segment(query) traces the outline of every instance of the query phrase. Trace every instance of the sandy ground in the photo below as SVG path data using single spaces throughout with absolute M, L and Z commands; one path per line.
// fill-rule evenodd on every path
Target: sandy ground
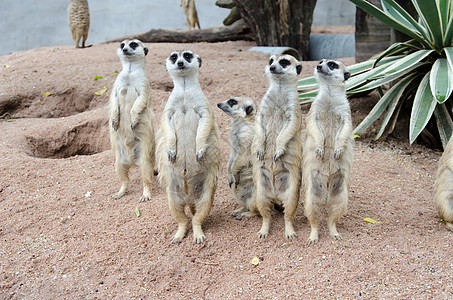
M 237 206 L 230 195 L 226 169 L 229 147 L 229 118 L 214 105 L 233 96 L 246 94 L 259 102 L 268 87 L 264 69 L 268 56 L 247 50 L 254 44 L 245 42 L 229 42 L 216 44 L 151 44 L 147 64 L 157 130 L 161 112 L 172 89 L 172 82 L 164 67 L 165 58 L 174 50 L 188 48 L 198 53 L 203 60 L 200 76 L 201 85 L 212 105 L 221 131 L 222 159 L 214 206 L 204 226 L 207 239 L 203 245 L 192 244 L 192 230 L 180 245 L 169 242 L 177 227 L 168 210 L 166 193 L 157 181 L 153 182 L 153 200 L 145 203 L 138 203 L 142 187 L 138 169 L 132 169 L 130 191 L 119 201 L 109 198 L 121 186 L 113 168 L 113 155 L 108 141 L 107 110 L 108 95 L 121 66 L 115 52 L 118 44 L 101 44 L 85 49 L 62 47 L 36 49 L 0 57 L 0 167 L 0 299 L 110 299 L 259 299 L 348 298 L 453 299 L 453 235 L 438 218 L 433 206 L 433 184 L 440 153 L 417 145 L 410 146 L 402 139 L 390 138 L 377 142 L 371 141 L 372 130 L 356 141 L 348 213 L 338 223 L 344 241 L 329 239 L 325 220 L 322 224 L 319 244 L 308 247 L 309 224 L 303 213 L 303 195 L 295 219 L 297 240 L 285 240 L 283 216 L 279 212 L 274 215 L 269 237 L 262 241 L 256 236 L 262 221 L 259 217 L 237 220 L 229 215 Z M 376 96 L 350 100 L 355 124 L 358 124 L 376 101 Z M 304 62 L 301 78 L 311 75 L 316 62 Z M 258 267 L 250 264 L 254 257 L 260 258 Z M 371 218 L 382 223 L 366 223 L 363 218 Z M 105 87 L 109 90 L 103 95 L 94 95 Z M 345 64 L 352 64 L 354 60 L 346 57 Z M 94 81 L 95 75 L 104 77 Z

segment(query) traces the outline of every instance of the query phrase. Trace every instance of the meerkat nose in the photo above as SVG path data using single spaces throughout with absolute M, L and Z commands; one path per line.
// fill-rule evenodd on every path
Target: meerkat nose
M 322 65 L 317 65 L 316 69 L 317 67 L 317 70 L 322 70 Z
M 122 49 L 124 50 L 122 50 L 124 54 L 127 54 L 128 52 L 129 51 L 125 48 Z
M 184 66 L 184 62 L 180 61 L 177 63 L 178 67 L 180 67 Z
M 274 72 L 276 70 L 275 66 L 271 66 L 270 69 L 270 71 Z

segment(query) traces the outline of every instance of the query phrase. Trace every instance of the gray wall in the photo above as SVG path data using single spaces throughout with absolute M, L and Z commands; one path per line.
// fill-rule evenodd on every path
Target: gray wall
M 0 56 L 16 51 L 48 46 L 63 45 L 74 45 L 67 22 L 67 6 L 70 0 L 0 0 Z M 91 23 L 87 43 L 90 44 L 97 43 L 127 35 L 145 32 L 153 28 L 186 28 L 184 15 L 179 0 L 89 0 Z M 319 0 L 314 15 L 313 26 L 325 26 L 354 24 L 355 7 L 347 0 Z M 201 27 L 204 28 L 219 25 L 228 14 L 229 10 L 215 6 L 215 0 L 196 0 L 196 4 Z M 132 10 L 136 13 L 123 13 Z

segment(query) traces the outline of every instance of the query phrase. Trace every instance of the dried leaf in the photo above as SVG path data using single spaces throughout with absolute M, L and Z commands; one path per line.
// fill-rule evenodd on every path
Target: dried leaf
M 138 206 L 136 206 L 135 211 L 136 216 L 139 217 L 140 217 L 140 212 Z
M 3 66 L 6 68 L 10 68 L 10 66 L 8 65 Z
M 104 94 L 107 90 L 107 87 L 104 87 L 103 89 L 96 92 L 95 93 L 96 95 L 100 95 Z
M 113 72 L 112 75 L 116 75 L 114 76 L 118 75 L 118 72 Z
M 260 260 L 259 258 L 255 256 L 251 261 L 251 264 L 256 267 L 257 266 L 260 264 Z
M 95 81 L 101 79 L 103 79 L 103 77 L 101 76 L 95 76 L 94 79 Z
M 360 138 L 360 136 L 358 135 L 353 135 L 353 138 L 356 139 Z
M 46 91 L 40 91 L 42 92 L 40 93 L 46 97 L 50 96 L 52 94 L 50 92 Z
M 373 224 L 378 224 L 383 222 L 377 221 L 376 220 L 366 217 L 368 218 L 364 218 L 363 221 Z

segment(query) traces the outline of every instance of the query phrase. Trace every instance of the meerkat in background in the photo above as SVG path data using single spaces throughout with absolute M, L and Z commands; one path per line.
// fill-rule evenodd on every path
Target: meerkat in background
M 336 229 L 336 223 L 345 212 L 347 208 L 350 173 L 353 156 L 353 148 L 352 125 L 350 107 L 346 95 L 344 81 L 350 77 L 350 73 L 341 61 L 323 60 L 317 65 L 314 72 L 319 88 L 319 92 L 312 104 L 306 119 L 306 138 L 303 153 L 303 185 L 305 192 L 304 209 L 311 226 L 311 231 L 308 241 L 310 245 L 317 243 L 318 239 L 319 217 L 321 207 L 325 206 L 328 214 L 327 224 L 331 237 L 339 240 L 343 239 Z
M 85 42 L 87 38 L 90 24 L 90 19 L 88 1 L 86 0 L 70 0 L 68 8 L 68 22 L 76 48 L 81 48 L 85 48 Z M 82 43 L 81 47 L 78 45 L 82 38 Z
M 453 231 L 453 138 L 450 138 L 447 146 L 442 156 L 440 161 L 435 184 L 435 206 L 439 215 L 446 223 L 446 229 L 452 231 Z
M 189 30 L 196 29 L 197 25 L 200 30 L 200 26 L 198 18 L 197 11 L 195 5 L 195 0 L 181 0 L 180 3 L 183 9 L 185 16 L 187 25 Z
M 218 107 L 227 114 L 232 117 L 230 132 L 230 155 L 227 167 L 228 171 L 229 183 L 232 193 L 240 208 L 233 211 L 232 215 L 239 219 L 243 217 L 250 217 L 256 215 L 255 193 L 255 189 L 253 181 L 253 174 L 251 148 L 252 141 L 255 133 L 254 124 L 256 112 L 256 106 L 253 100 L 248 97 L 243 96 L 241 97 L 235 97 L 223 102 L 217 104 Z
M 270 80 L 269 89 L 263 98 L 256 117 L 255 126 L 256 131 L 252 149 L 257 156 L 254 160 L 253 169 L 253 174 L 256 191 L 256 204 L 259 212 L 263 219 L 262 226 L 258 234 L 260 238 L 267 238 L 270 226 L 272 204 L 282 205 L 284 209 L 285 229 L 286 238 L 294 239 L 296 235 L 293 224 L 293 219 L 298 203 L 301 181 L 301 172 L 302 146 L 301 125 L 302 113 L 298 99 L 297 88 L 298 75 L 302 69 L 301 65 L 292 55 L 273 55 L 265 69 L 266 73 Z
M 115 166 L 116 172 L 120 179 L 122 184 L 120 190 L 111 197 L 116 198 L 121 198 L 126 192 L 129 182 L 129 178 L 128 173 L 131 166 L 140 166 L 144 187 L 140 201 L 148 201 L 151 197 L 151 182 L 154 174 L 155 148 L 154 132 L 152 119 L 153 115 L 151 100 L 151 92 L 145 69 L 145 57 L 148 52 L 148 48 L 140 41 L 135 39 L 133 40 L 124 40 L 117 49 L 117 53 L 121 61 L 123 67 L 114 84 L 110 97 L 110 138 L 115 158 Z
M 189 220 L 184 210 L 188 205 L 192 214 L 193 239 L 194 243 L 201 244 L 206 238 L 202 229 L 202 224 L 210 212 L 212 206 L 217 183 L 218 172 L 220 163 L 220 148 L 217 127 L 211 105 L 201 89 L 198 79 L 198 71 L 201 66 L 201 58 L 196 54 L 188 50 L 172 52 L 166 61 L 166 68 L 174 81 L 174 88 L 167 102 L 162 115 L 157 153 L 158 161 L 159 179 L 162 185 L 166 186 L 170 211 L 178 224 L 178 229 L 171 241 L 180 243 L 188 231 Z

